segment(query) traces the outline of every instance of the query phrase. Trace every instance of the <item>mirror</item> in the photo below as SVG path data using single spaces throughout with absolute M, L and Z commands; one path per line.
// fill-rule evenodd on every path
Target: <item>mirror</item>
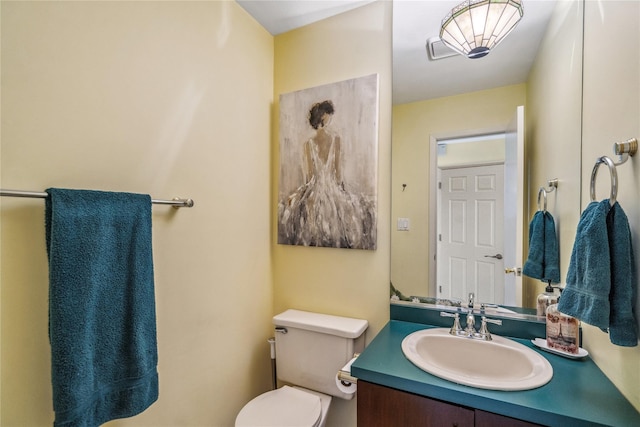
M 483 290 L 470 283 L 463 296 L 445 292 L 438 282 L 440 274 L 437 268 L 438 241 L 442 234 L 435 216 L 439 200 L 438 176 L 445 168 L 437 164 L 438 145 L 450 139 L 505 133 L 519 105 L 524 105 L 526 174 L 530 179 L 517 191 L 522 203 L 516 213 L 504 213 L 508 216 L 517 215 L 518 234 L 525 257 L 528 234 L 528 221 L 537 208 L 536 199 L 538 188 L 557 176 L 543 176 L 549 169 L 541 163 L 545 157 L 536 150 L 535 141 L 561 125 L 552 123 L 554 110 L 562 109 L 562 117 L 572 117 L 571 121 L 564 121 L 561 126 L 567 137 L 562 142 L 564 152 L 580 153 L 581 122 L 572 118 L 580 115 L 581 99 L 582 2 L 524 1 L 524 18 L 518 26 L 493 52 L 481 59 L 468 59 L 457 55 L 432 61 L 425 50 L 426 39 L 438 35 L 441 20 L 459 1 L 394 1 L 394 61 L 392 145 L 391 283 L 397 293 L 410 299 L 415 296 L 422 302 L 440 302 L 466 298 L 466 293 L 478 288 L 476 302 L 533 308 L 541 285 L 521 276 L 516 288 L 517 296 L 505 298 L 504 292 L 492 301 Z M 558 202 L 557 193 L 548 199 L 551 211 L 560 203 L 575 216 L 579 216 L 580 208 L 579 194 Z M 566 95 L 561 105 L 546 93 L 557 84 Z M 495 258 L 496 273 L 504 274 L 505 269 L 523 265 L 505 265 L 504 260 Z M 516 73 L 502 80 L 491 79 L 497 75 L 507 75 L 506 68 L 515 64 Z M 579 168 L 565 168 L 565 173 L 575 174 L 566 180 L 580 181 Z M 533 47 L 522 48 L 521 36 L 533 43 Z M 407 71 L 406 64 L 418 63 L 418 70 Z M 574 233 L 575 227 L 568 223 L 563 232 Z M 562 260 L 561 273 L 565 273 L 568 260 Z M 410 40 L 420 48 L 407 46 Z M 405 21 L 408 17 L 419 18 L 413 21 Z M 424 11 L 415 10 L 421 4 Z

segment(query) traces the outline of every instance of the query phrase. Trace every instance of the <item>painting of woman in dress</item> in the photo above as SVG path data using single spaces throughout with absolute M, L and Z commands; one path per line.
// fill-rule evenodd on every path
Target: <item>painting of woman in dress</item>
M 377 74 L 281 96 L 281 164 L 278 218 L 278 244 L 361 249 L 376 249 L 377 126 Z

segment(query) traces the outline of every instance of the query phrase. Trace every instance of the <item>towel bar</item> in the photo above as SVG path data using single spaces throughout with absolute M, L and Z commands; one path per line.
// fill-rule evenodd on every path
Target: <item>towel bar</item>
M 35 198 L 47 198 L 49 193 L 43 192 L 28 191 L 16 190 L 10 190 L 0 189 L 0 196 L 16 197 Z M 176 208 L 185 207 L 189 207 L 189 208 L 194 206 L 194 201 L 191 199 L 187 199 L 175 198 L 172 200 L 152 199 L 152 204 L 159 204 L 170 205 Z

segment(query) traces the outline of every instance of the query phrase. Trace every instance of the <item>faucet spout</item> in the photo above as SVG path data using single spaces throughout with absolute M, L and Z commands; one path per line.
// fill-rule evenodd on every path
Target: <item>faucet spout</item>
M 473 314 L 472 310 L 470 310 L 467 315 L 467 324 L 465 330 L 465 331 L 468 336 L 472 336 L 476 333 L 475 324 L 475 317 Z

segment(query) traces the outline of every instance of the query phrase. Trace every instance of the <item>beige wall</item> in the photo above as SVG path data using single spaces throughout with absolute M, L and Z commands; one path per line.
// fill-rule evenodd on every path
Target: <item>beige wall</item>
M 617 141 L 623 141 L 633 137 L 640 139 L 640 2 L 617 1 L 603 2 L 587 1 L 585 7 L 584 103 L 582 169 L 582 209 L 586 208 L 589 201 L 590 177 L 596 158 L 605 155 L 617 160 L 611 145 Z M 625 348 L 612 345 L 607 335 L 592 327 L 585 327 L 585 340 L 587 348 L 598 365 L 617 386 L 636 408 L 640 410 L 640 347 Z M 640 264 L 640 154 L 617 168 L 619 183 L 618 200 L 629 219 L 635 253 L 636 270 Z M 597 200 L 609 197 L 609 180 L 606 168 L 601 166 L 598 175 Z M 640 316 L 640 293 L 636 302 L 636 314 Z M 640 288 L 640 282 L 636 282 L 636 289 Z M 640 281 L 640 275 L 635 278 Z
M 504 131 L 514 115 L 517 106 L 525 104 L 525 85 L 521 84 L 454 96 L 393 106 L 393 161 L 392 174 L 393 192 L 391 217 L 394 222 L 397 217 L 409 218 L 411 222 L 410 231 L 391 230 L 392 259 L 391 276 L 394 286 L 405 295 L 427 295 L 427 284 L 429 280 L 429 230 L 428 217 L 430 186 L 430 137 L 455 137 Z M 403 183 L 408 184 L 404 192 L 400 187 Z M 466 118 L 462 123 L 460 117 Z
M 278 110 L 277 101 L 280 94 L 377 73 L 379 77 L 380 95 L 380 119 L 378 145 L 378 248 L 374 251 L 276 245 L 276 220 L 272 221 L 272 242 L 274 278 L 274 312 L 292 308 L 367 319 L 370 324 L 367 334 L 367 342 L 389 321 L 389 262 L 390 144 L 391 65 L 391 2 L 380 1 L 315 24 L 275 37 L 275 70 L 272 151 L 272 217 L 276 218 L 277 191 L 279 166 L 278 147 Z M 355 401 L 342 401 L 333 399 L 328 426 L 354 426 L 356 418 Z
M 536 132 L 527 136 L 532 160 L 531 177 L 538 181 L 557 177 L 561 180 L 554 201 L 560 238 L 562 277 L 566 276 L 580 211 L 589 204 L 590 175 L 596 158 L 605 155 L 613 157 L 612 143 L 640 135 L 640 2 L 611 1 L 601 2 L 588 0 L 584 3 L 585 21 L 583 89 L 576 89 L 574 83 L 581 80 L 580 38 L 573 35 L 572 28 L 581 28 L 582 2 L 561 2 L 529 81 L 528 99 L 529 123 Z M 625 348 L 612 345 L 607 335 L 596 328 L 583 324 L 583 344 L 598 365 L 635 407 L 640 410 L 640 347 Z M 617 168 L 620 186 L 618 199 L 629 219 L 633 242 L 636 247 L 636 266 L 640 265 L 637 244 L 640 239 L 640 169 L 637 158 Z M 609 196 L 609 174 L 601 167 L 598 176 L 597 196 L 599 200 Z M 580 96 L 575 90 L 582 90 L 583 112 L 581 126 L 575 127 L 581 116 L 574 106 Z M 577 150 L 572 142 L 581 139 L 583 144 Z M 553 72 L 554 79 L 543 78 L 545 72 Z
M 530 183 L 529 206 L 529 219 L 537 209 L 537 191 L 540 186 L 545 186 L 548 180 L 558 178 L 558 190 L 548 195 L 548 211 L 554 216 L 559 240 L 561 283 L 565 280 L 580 212 L 580 182 L 581 164 L 580 160 L 582 87 L 582 1 L 565 1 L 558 2 L 528 80 L 526 121 L 527 159 Z M 524 277 L 523 298 L 526 305 L 534 308 L 537 295 L 544 291 L 544 285 L 541 281 Z
M 148 193 L 157 198 L 192 197 L 196 207 L 177 211 L 160 205 L 153 208 L 153 232 L 159 353 L 160 399 L 140 416 L 111 423 L 124 426 L 230 426 L 240 408 L 251 398 L 270 387 L 270 365 L 267 338 L 272 335 L 271 195 L 270 122 L 273 94 L 273 38 L 234 2 L 2 2 L 2 187 L 38 191 L 53 186 Z M 50 355 L 47 333 L 48 278 L 44 234 L 44 200 L 3 198 L 2 203 L 1 303 L 2 307 L 2 427 L 52 425 Z

